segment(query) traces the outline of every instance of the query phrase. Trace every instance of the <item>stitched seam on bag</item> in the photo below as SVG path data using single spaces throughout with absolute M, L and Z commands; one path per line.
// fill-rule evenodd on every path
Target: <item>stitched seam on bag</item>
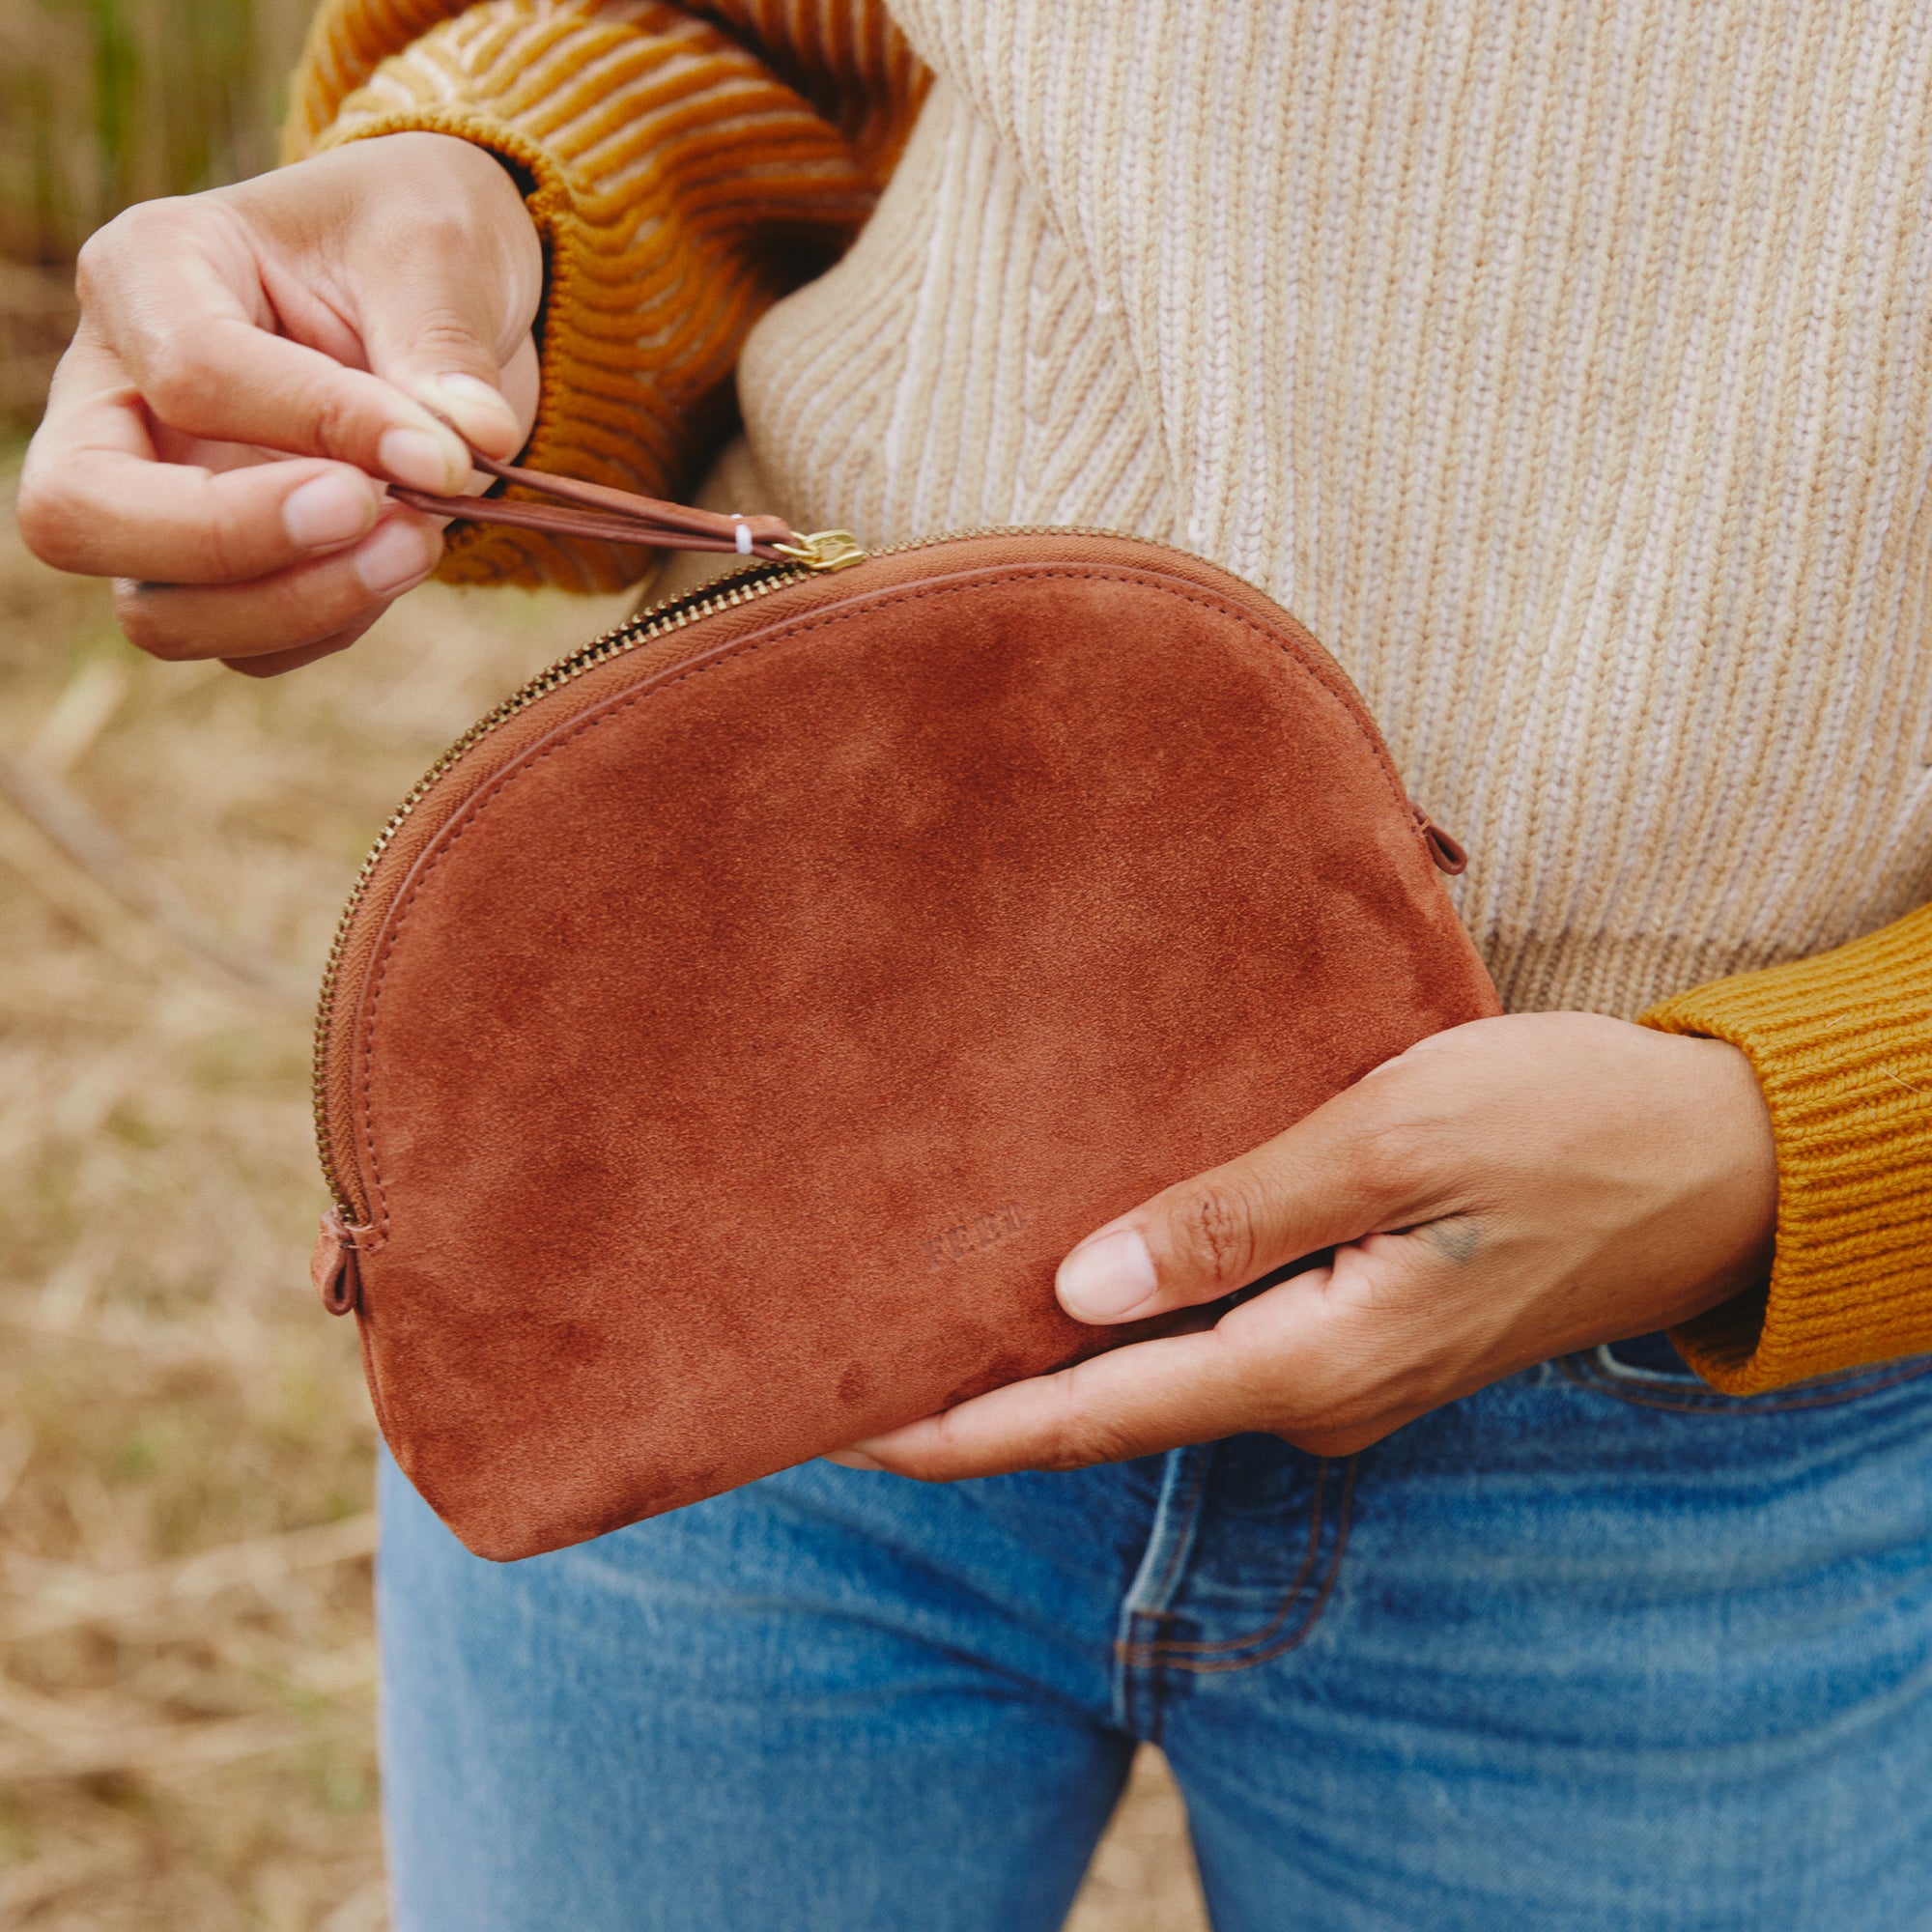
M 745 639 L 678 671 L 655 676 L 644 688 L 609 702 L 540 749 L 519 754 L 508 769 L 458 808 L 463 818 L 454 831 L 432 836 L 441 841 L 394 912 L 369 991 L 360 1080 L 361 1142 L 367 1152 L 376 1238 L 361 1252 L 372 1257 L 385 1247 L 390 1236 L 389 1210 L 376 1145 L 372 1098 L 374 1046 L 381 1002 L 388 967 L 416 900 L 439 867 L 511 783 L 585 734 L 686 681 L 775 644 L 783 643 L 873 611 L 1003 584 L 1051 580 L 1129 582 L 1232 619 L 1280 650 L 1338 705 L 1375 757 L 1399 806 L 1412 821 L 1414 810 L 1386 750 L 1366 718 L 1291 639 L 1277 637 L 1260 619 L 1206 592 L 1117 566 L 1032 566 L 996 577 L 977 576 L 970 582 L 912 586 L 867 601 L 859 611 L 847 606 Z
M 1677 1413 L 1722 1416 L 1737 1419 L 1765 1414 L 1841 1406 L 1868 1394 L 1883 1392 L 1932 1373 L 1932 1359 L 1921 1360 L 1891 1373 L 1854 1379 L 1852 1384 L 1772 1400 L 1750 1397 L 1728 1397 L 1715 1390 L 1693 1400 L 1678 1401 L 1634 1392 L 1623 1384 L 1597 1378 L 1577 1368 L 1569 1358 L 1562 1358 L 1556 1367 L 1575 1385 L 1634 1406 Z
M 1229 1659 L 1199 1660 L 1165 1656 L 1159 1661 L 1167 1667 L 1195 1674 L 1224 1674 L 1254 1667 L 1279 1658 L 1304 1641 L 1316 1627 L 1331 1596 L 1339 1577 L 1351 1527 L 1352 1499 L 1360 1455 L 1350 1458 L 1338 1508 L 1336 1541 L 1321 1585 L 1303 1619 L 1281 1638 L 1254 1655 Z
M 391 1431 L 386 1404 L 378 1373 L 371 1332 L 371 1321 L 358 1296 L 356 1327 L 366 1378 L 380 1431 L 384 1441 L 393 1443 L 397 1438 Z

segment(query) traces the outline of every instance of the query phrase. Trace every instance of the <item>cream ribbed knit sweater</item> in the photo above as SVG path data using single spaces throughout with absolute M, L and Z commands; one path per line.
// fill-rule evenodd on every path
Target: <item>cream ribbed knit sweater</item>
M 742 411 L 779 510 L 876 542 L 988 523 L 1095 523 L 1171 540 L 1227 566 L 1292 607 L 1356 678 L 1418 800 L 1472 847 L 1460 905 L 1511 1007 L 1637 1010 L 1697 982 L 1785 960 L 1805 962 L 1673 1000 L 1654 1021 L 1735 1038 L 1758 1063 L 1780 1139 L 1779 1260 L 1768 1305 L 1733 1304 L 1685 1339 L 1706 1373 L 1740 1391 L 1932 1342 L 1932 932 L 1923 917 L 1834 954 L 1932 894 L 1932 0 L 889 0 L 935 82 L 873 218 L 839 266 L 764 313 L 738 360 Z M 530 460 L 663 492 L 688 482 L 696 448 L 666 456 L 772 292 L 748 234 L 849 225 L 891 162 L 919 84 L 904 46 L 867 1 L 327 0 L 297 95 L 295 146 L 431 126 L 488 143 L 525 172 L 553 252 L 544 408 Z M 611 559 L 483 533 L 457 550 L 459 576 L 609 575 Z M 762 213 L 717 213 L 763 165 Z M 699 349 L 666 346 L 680 316 Z
M 989 523 L 1091 522 L 1168 539 L 1233 569 L 1297 612 L 1357 681 L 1416 796 L 1471 847 L 1461 906 L 1511 1007 L 1636 1010 L 1691 982 L 1837 945 L 1925 899 L 1932 834 L 1932 9 L 1904 0 L 1605 0 L 1599 5 L 1032 0 L 895 0 L 895 13 L 940 79 L 877 215 L 842 266 L 768 315 L 740 361 L 752 442 L 788 509 L 885 539 Z

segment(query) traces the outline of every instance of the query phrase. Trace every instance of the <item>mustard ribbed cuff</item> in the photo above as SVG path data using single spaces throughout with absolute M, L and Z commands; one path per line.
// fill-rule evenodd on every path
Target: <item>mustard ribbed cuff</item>
M 830 259 L 866 218 L 875 192 L 841 133 L 750 53 L 708 26 L 661 9 L 656 32 L 628 11 L 537 10 L 516 0 L 491 0 L 431 29 L 381 64 L 314 135 L 293 128 L 292 155 L 403 131 L 442 132 L 488 148 L 519 174 L 546 249 L 547 282 L 539 331 L 541 384 L 537 420 L 522 460 L 531 466 L 662 497 L 683 494 L 731 420 L 731 378 L 743 340 L 760 315 L 797 281 L 805 258 Z M 617 589 L 649 567 L 649 552 L 475 525 L 452 526 L 439 576 L 449 582 L 552 584 L 587 591 Z
M 1817 956 L 1707 984 L 1662 1002 L 1640 1016 L 1646 1026 L 1727 1039 L 1750 1057 L 1770 1107 L 1776 1145 L 1779 1189 L 1776 1261 L 1767 1291 L 1731 1300 L 1671 1333 L 1692 1368 L 1722 1392 L 1747 1396 L 1863 1363 L 1932 1350 L 1932 906 L 1870 935 Z

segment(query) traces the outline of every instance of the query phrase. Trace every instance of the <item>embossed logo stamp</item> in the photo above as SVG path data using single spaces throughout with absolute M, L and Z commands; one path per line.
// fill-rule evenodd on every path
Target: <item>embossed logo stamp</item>
M 996 1209 L 985 1211 L 943 1229 L 923 1241 L 923 1252 L 928 1271 L 936 1271 L 947 1264 L 998 1245 L 1025 1228 L 1028 1219 L 1018 1203 L 1009 1203 Z

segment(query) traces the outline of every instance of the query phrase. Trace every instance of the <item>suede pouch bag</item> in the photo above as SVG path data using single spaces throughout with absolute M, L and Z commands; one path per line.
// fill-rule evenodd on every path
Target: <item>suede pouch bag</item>
M 1185 554 L 1116 535 L 1036 528 L 950 536 L 864 558 L 842 532 L 801 538 L 774 519 L 725 518 L 488 465 L 568 504 L 398 496 L 426 508 L 598 537 L 748 553 L 744 570 L 636 618 L 553 667 L 474 726 L 403 802 L 362 870 L 331 954 L 318 1020 L 317 1123 L 332 1194 L 313 1267 L 326 1306 L 357 1315 L 376 1414 L 402 1469 L 470 1550 L 502 1560 L 555 1548 L 704 1497 L 990 1389 L 1159 1332 L 1163 1323 L 1087 1328 L 1056 1304 L 1055 1266 L 1080 1237 L 1158 1189 L 1264 1141 L 1420 1037 L 1499 1008 L 1439 879 L 1462 855 L 1409 802 L 1378 732 L 1344 673 L 1294 619 L 1253 588 Z

